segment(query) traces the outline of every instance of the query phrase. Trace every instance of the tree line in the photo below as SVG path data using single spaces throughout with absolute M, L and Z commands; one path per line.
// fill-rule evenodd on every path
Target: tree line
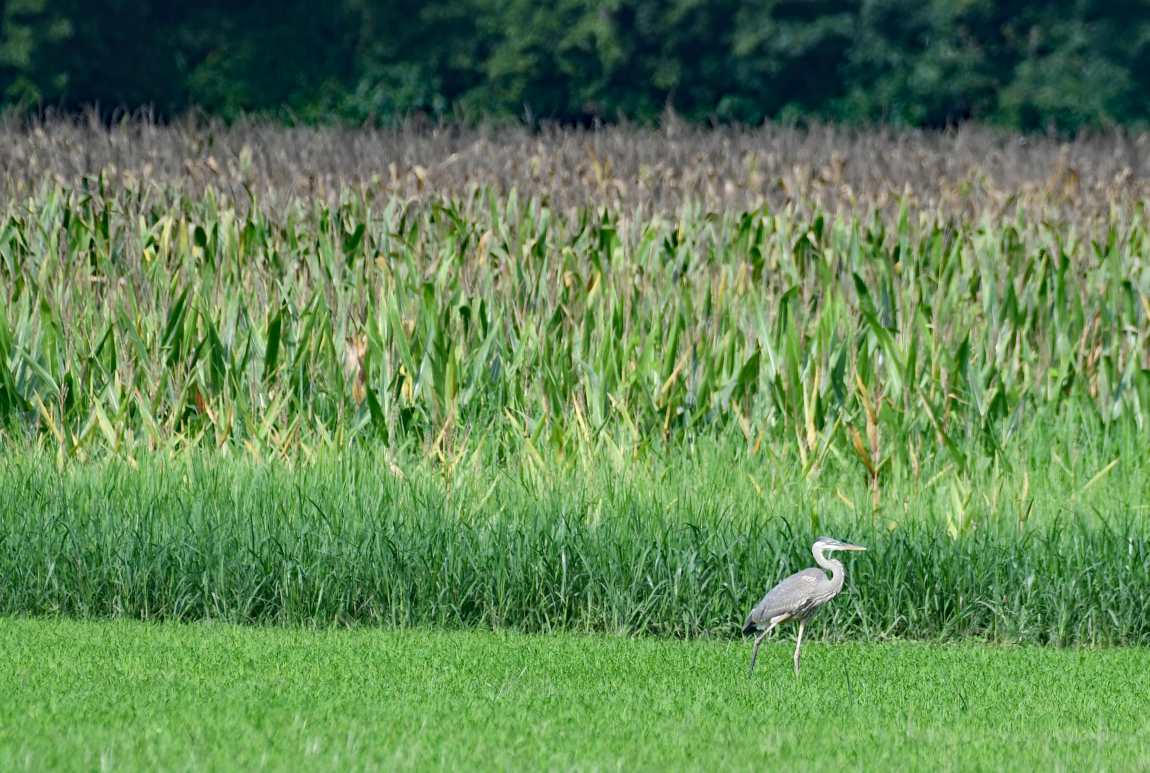
M 817 120 L 938 127 L 971 119 L 1026 130 L 1145 125 L 1150 113 L 1150 9 L 1145 0 L 704 0 L 552 0 L 236 0 L 0 0 L 0 102 L 10 110 L 81 110 L 96 106 L 106 115 L 145 108 L 166 119 L 194 109 L 227 119 L 256 113 L 299 122 L 384 123 L 417 115 L 453 120 L 651 121 L 670 109 L 692 121 L 728 123 Z

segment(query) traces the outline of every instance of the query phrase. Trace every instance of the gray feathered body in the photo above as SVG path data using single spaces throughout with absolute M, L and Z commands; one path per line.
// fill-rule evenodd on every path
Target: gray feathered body
M 769 590 L 748 615 L 743 630 L 747 633 L 767 627 L 774 618 L 785 615 L 787 619 L 807 619 L 821 606 L 838 594 L 843 587 L 844 573 L 842 564 L 836 560 L 823 559 L 832 573 L 829 578 L 821 569 L 810 568 L 789 576 Z

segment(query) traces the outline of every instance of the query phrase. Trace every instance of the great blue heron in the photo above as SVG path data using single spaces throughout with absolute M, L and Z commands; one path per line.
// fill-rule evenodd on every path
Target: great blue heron
M 788 577 L 769 590 L 748 615 L 743 630 L 744 635 L 757 630 L 763 631 L 755 638 L 750 666 L 752 675 L 761 642 L 774 627 L 788 620 L 797 620 L 799 624 L 793 661 L 796 676 L 800 668 L 800 650 L 805 623 L 818 609 L 841 591 L 845 576 L 843 564 L 838 560 L 826 557 L 826 552 L 841 551 L 865 551 L 864 547 L 823 536 L 813 543 L 812 550 L 816 563 L 831 573 L 829 579 L 821 569 L 809 568 Z

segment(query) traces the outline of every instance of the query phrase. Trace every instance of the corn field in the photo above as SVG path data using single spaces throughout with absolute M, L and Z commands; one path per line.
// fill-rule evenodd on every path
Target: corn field
M 859 464 L 876 483 L 891 460 L 915 467 L 942 455 L 960 467 L 1001 452 L 1030 422 L 1071 414 L 1089 433 L 1117 425 L 1145 431 L 1150 408 L 1150 263 L 1145 196 L 1120 188 L 1079 221 L 1050 218 L 1067 194 L 1061 187 L 1044 194 L 1051 211 L 1017 204 L 960 218 L 941 205 L 920 209 L 910 194 L 845 211 L 807 202 L 714 209 L 683 191 L 671 209 L 597 202 L 591 186 L 561 208 L 524 178 L 521 186 L 478 183 L 415 195 L 351 183 L 325 198 L 277 188 L 265 169 L 263 185 L 189 187 L 102 170 L 73 179 L 47 179 L 19 196 L 11 168 L 0 224 L 0 419 L 6 435 L 52 446 L 61 458 L 200 446 L 237 448 L 263 457 L 369 441 L 446 458 L 479 447 L 498 453 L 514 446 L 569 455 L 607 443 L 623 448 L 677 444 L 703 435 L 732 435 L 750 451 L 786 449 L 810 472 L 832 458 Z M 711 139 L 699 149 L 703 166 L 724 164 L 724 146 Z M 26 149 L 39 143 L 39 130 L 21 138 Z

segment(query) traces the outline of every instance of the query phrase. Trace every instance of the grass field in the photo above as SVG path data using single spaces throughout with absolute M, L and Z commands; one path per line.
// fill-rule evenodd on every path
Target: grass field
M 492 767 L 639 768 L 798 767 L 1149 768 L 1142 686 L 1150 627 L 1150 135 L 1112 133 L 1063 142 L 971 129 L 940 133 L 806 129 L 549 132 L 362 132 L 126 123 L 113 126 L 0 124 L 0 595 L 3 715 L 0 767 L 166 768 L 447 766 L 470 760 Z M 849 560 L 847 586 L 811 627 L 807 675 L 793 683 L 787 645 L 771 647 L 761 675 L 747 682 L 739 623 L 769 585 L 812 562 L 808 546 L 821 533 L 868 545 Z
M 435 631 L 341 631 L 4 619 L 0 624 L 0 767 L 6 770 L 253 769 L 331 770 L 440 768 L 629 770 L 738 769 L 1143 770 L 1150 766 L 1149 701 L 1141 677 L 1150 667 L 1150 651 L 1141 648 L 1088 650 L 895 643 L 808 644 L 800 681 L 790 671 L 790 640 L 766 646 L 753 679 L 746 674 L 748 648 L 745 643 Z

